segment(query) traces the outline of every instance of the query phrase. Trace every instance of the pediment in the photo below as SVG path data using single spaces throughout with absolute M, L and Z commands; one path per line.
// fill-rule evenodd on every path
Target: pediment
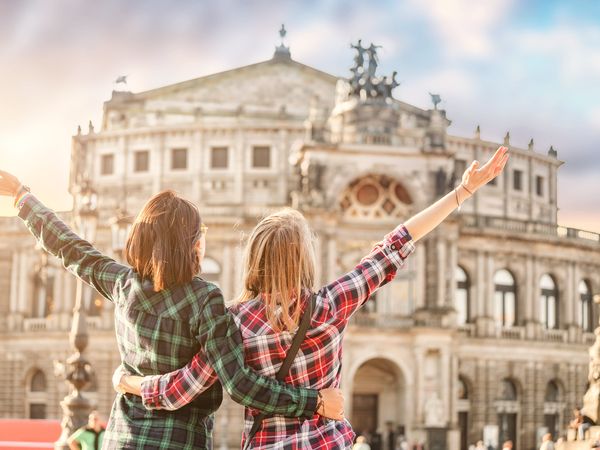
M 202 108 L 203 106 L 218 105 L 231 108 L 253 106 L 266 109 L 280 108 L 283 104 L 288 112 L 303 114 L 307 113 L 312 98 L 318 97 L 321 104 L 333 106 L 337 78 L 331 75 L 289 59 L 282 61 L 274 59 L 267 61 L 175 84 L 133 95 L 135 102 L 144 101 L 146 108 L 157 109 L 167 109 L 184 105 L 188 107 L 195 106 Z

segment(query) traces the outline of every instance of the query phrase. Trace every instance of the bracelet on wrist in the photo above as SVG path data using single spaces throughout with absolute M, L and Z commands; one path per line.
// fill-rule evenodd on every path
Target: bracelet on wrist
M 30 193 L 30 191 L 31 191 L 29 187 L 24 185 L 21 185 L 17 191 L 14 202 L 14 207 L 18 207 L 19 203 L 24 199 L 26 195 Z
M 459 185 L 462 186 L 471 196 L 475 194 L 467 188 L 466 185 L 465 185 L 462 183 Z

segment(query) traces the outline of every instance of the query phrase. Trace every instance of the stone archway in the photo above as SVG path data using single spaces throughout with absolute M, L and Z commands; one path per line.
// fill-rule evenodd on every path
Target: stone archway
M 355 371 L 353 379 L 352 408 L 350 418 L 355 432 L 359 435 L 366 432 L 372 437 L 379 433 L 382 442 L 386 442 L 388 428 L 390 424 L 395 432 L 401 426 L 404 436 L 410 424 L 410 418 L 406 416 L 410 410 L 407 406 L 406 380 L 402 371 L 397 364 L 388 359 L 382 358 L 372 358 L 365 362 Z

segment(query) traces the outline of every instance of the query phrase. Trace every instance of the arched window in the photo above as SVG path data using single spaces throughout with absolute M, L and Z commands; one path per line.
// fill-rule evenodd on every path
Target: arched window
M 54 297 L 55 275 L 54 269 L 50 267 L 45 266 L 41 268 L 38 268 L 34 278 L 34 289 L 33 316 L 40 318 L 48 317 L 54 311 Z
M 38 370 L 33 375 L 31 379 L 30 386 L 30 392 L 45 392 L 47 387 L 46 384 L 46 379 L 45 375 L 42 371 Z
M 221 268 L 218 262 L 212 258 L 208 257 L 204 257 L 201 264 L 201 277 L 206 280 L 218 284 L 220 283 Z
M 406 216 L 410 206 L 413 202 L 412 198 L 404 186 L 400 182 L 385 175 L 380 175 L 372 174 L 355 180 L 351 183 L 342 194 L 339 205 L 345 217 L 355 219 L 373 219 L 400 218 Z
M 455 269 L 456 286 L 455 299 L 455 306 L 457 313 L 457 321 L 458 325 L 464 325 L 470 321 L 469 283 L 469 280 L 467 274 L 459 265 Z
M 582 329 L 589 332 L 593 331 L 593 307 L 592 296 L 590 286 L 588 280 L 581 280 L 579 283 L 579 301 L 578 322 Z
M 468 437 L 470 426 L 470 404 L 469 397 L 470 395 L 468 385 L 464 378 L 459 375 L 458 382 L 458 399 L 457 403 L 458 423 L 460 434 L 460 450 L 468 450 Z
M 509 379 L 503 379 L 500 386 L 500 399 L 507 401 L 516 401 L 518 398 L 517 389 L 513 381 Z
M 467 384 L 462 377 L 459 377 L 458 382 L 458 399 L 461 400 L 468 400 L 469 398 L 469 392 Z
M 564 408 L 563 407 L 560 387 L 558 381 L 552 380 L 547 383 L 545 392 L 544 403 L 544 424 L 552 435 L 556 436 L 561 423 L 561 414 Z
M 27 401 L 29 412 L 29 418 L 34 419 L 45 419 L 46 417 L 47 389 L 46 376 L 41 370 L 36 370 L 31 376 L 28 384 L 27 397 Z
M 551 329 L 558 328 L 558 293 L 556 285 L 552 277 L 545 273 L 540 280 L 540 318 L 541 322 L 546 328 Z
M 556 382 L 554 381 L 549 381 L 546 387 L 545 398 L 545 402 L 555 402 L 559 401 L 559 388 Z
M 516 309 L 516 288 L 514 278 L 508 270 L 503 269 L 496 272 L 494 276 L 494 307 L 496 324 L 501 326 L 508 327 L 514 326 L 517 322 Z

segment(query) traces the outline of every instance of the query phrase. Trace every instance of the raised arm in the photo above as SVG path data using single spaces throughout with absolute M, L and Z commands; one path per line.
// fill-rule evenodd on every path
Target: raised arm
M 333 322 L 340 328 L 344 328 L 353 313 L 379 288 L 393 279 L 405 260 L 414 250 L 414 242 L 422 238 L 436 227 L 454 210 L 481 187 L 502 172 L 508 158 L 507 147 L 500 147 L 486 164 L 480 168 L 478 162 L 474 161 L 464 174 L 460 185 L 435 203 L 400 225 L 372 249 L 353 270 L 326 286 L 320 291 L 320 295 L 328 301 Z
M 124 279 L 130 269 L 126 266 L 119 264 L 112 259 L 96 250 L 91 244 L 77 235 L 52 211 L 46 207 L 34 196 L 28 192 L 15 176 L 0 170 L 0 195 L 9 196 L 15 198 L 15 206 L 19 210 L 18 215 L 24 222 L 31 233 L 46 251 L 62 260 L 65 268 L 101 293 L 105 298 L 112 300 L 116 286 Z
M 491 159 L 484 165 L 481 168 L 478 161 L 474 161 L 464 173 L 462 177 L 461 184 L 456 188 L 427 208 L 405 222 L 405 225 L 412 237 L 414 241 L 418 241 L 439 225 L 451 213 L 479 189 L 501 173 L 507 161 L 509 156 L 507 147 L 499 147 Z

